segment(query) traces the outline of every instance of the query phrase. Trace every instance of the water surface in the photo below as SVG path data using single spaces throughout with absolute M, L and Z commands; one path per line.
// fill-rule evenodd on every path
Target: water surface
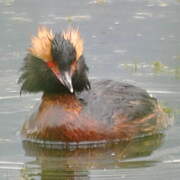
M 1 124 L 0 129 L 0 179 L 4 180 L 15 179 L 118 179 L 179 179 L 180 173 L 180 120 L 180 36 L 179 32 L 180 28 L 180 0 L 104 0 L 88 1 L 80 0 L 72 1 L 58 0 L 50 1 L 46 0 L 42 1 L 38 0 L 25 1 L 21 0 L 0 0 L 0 12 L 1 32 L 0 37 L 1 41 L 0 46 L 0 120 Z M 30 39 L 39 25 L 46 25 L 57 31 L 61 30 L 70 24 L 78 25 L 85 42 L 85 57 L 90 69 L 90 77 L 95 78 L 105 78 L 128 82 L 146 89 L 154 96 L 157 97 L 160 102 L 174 118 L 174 124 L 168 129 L 164 135 L 143 138 L 130 142 L 86 149 L 74 149 L 62 150 L 58 148 L 45 148 L 36 144 L 26 143 L 21 143 L 20 133 L 20 129 L 24 121 L 28 118 L 33 107 L 40 100 L 41 94 L 19 96 L 19 88 L 17 82 L 22 61 L 30 44 Z

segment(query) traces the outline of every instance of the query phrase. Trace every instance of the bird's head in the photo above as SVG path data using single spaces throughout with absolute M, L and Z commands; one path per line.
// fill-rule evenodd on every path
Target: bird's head
M 54 34 L 51 30 L 45 27 L 40 27 L 38 30 L 37 35 L 32 38 L 31 42 L 31 46 L 28 50 L 29 52 L 25 59 L 25 64 L 22 69 L 23 73 L 20 78 L 19 82 L 21 82 L 22 86 L 21 90 L 24 91 L 34 92 L 39 91 L 52 91 L 56 89 L 56 91 L 63 89 L 68 89 L 72 93 L 75 91 L 80 91 L 84 89 L 89 89 L 90 85 L 86 73 L 88 69 L 85 63 L 83 55 L 83 41 L 78 30 L 73 28 L 70 28 L 65 31 L 61 33 Z M 31 88 L 29 84 L 33 85 Z M 31 81 L 35 81 L 34 83 Z

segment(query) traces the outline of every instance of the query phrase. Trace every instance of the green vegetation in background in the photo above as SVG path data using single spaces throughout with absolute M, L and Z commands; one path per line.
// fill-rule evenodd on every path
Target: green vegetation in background
M 14 0 L 0 0 L 0 3 L 2 3 L 6 6 L 12 6 L 12 4 L 16 1 Z
M 95 0 L 95 3 L 100 4 L 106 3 L 106 0 Z
M 176 67 L 174 71 L 175 77 L 178 79 L 180 79 L 180 66 L 178 67 Z
M 154 74 L 155 73 L 165 72 L 167 70 L 167 66 L 166 66 L 160 62 L 158 61 L 156 61 L 152 63 L 153 67 Z
M 170 118 L 174 113 L 174 110 L 163 103 L 160 103 L 161 107 L 165 113 L 167 113 Z
M 174 68 L 168 67 L 168 66 L 164 64 L 159 61 L 155 61 L 151 63 L 153 64 L 146 64 L 138 63 L 137 59 L 136 61 L 135 59 L 134 63 L 130 64 L 122 64 L 121 66 L 125 68 L 125 69 L 134 73 L 138 73 L 141 69 L 141 71 L 146 68 L 148 68 L 148 74 L 149 72 L 149 71 L 156 75 L 156 74 L 158 75 L 163 73 L 166 74 L 170 74 L 174 75 L 175 78 L 180 79 L 180 64 L 178 67 L 178 65 Z M 180 56 L 177 56 L 176 60 L 180 60 Z M 145 71 L 144 71 L 145 73 L 147 72 Z

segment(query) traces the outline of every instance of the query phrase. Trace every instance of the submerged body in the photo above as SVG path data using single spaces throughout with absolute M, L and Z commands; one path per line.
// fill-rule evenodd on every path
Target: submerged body
M 128 84 L 107 80 L 102 81 L 92 81 L 92 90 L 84 92 L 78 95 L 70 94 L 48 94 L 43 96 L 41 104 L 39 108 L 23 126 L 22 133 L 25 139 L 48 140 L 48 141 L 69 142 L 100 141 L 107 140 L 105 141 L 122 140 L 129 140 L 137 137 L 155 134 L 167 127 L 167 117 L 166 115 L 159 106 L 155 98 L 150 97 L 147 92 L 137 87 Z
M 24 64 L 19 81 L 22 85 L 21 92 L 28 92 L 32 93 L 39 92 L 43 92 L 42 101 L 38 109 L 23 126 L 22 131 L 22 136 L 27 140 L 36 140 L 62 142 L 66 143 L 73 142 L 89 142 L 100 141 L 129 140 L 140 136 L 151 135 L 159 132 L 167 126 L 168 119 L 166 115 L 159 106 L 156 99 L 149 96 L 145 90 L 125 83 L 116 82 L 111 80 L 89 81 L 87 74 L 88 70 L 83 53 L 83 42 L 78 31 L 74 29 L 70 29 L 63 33 L 53 34 L 51 30 L 44 27 L 39 29 L 37 36 L 33 37 L 30 50 L 24 60 Z

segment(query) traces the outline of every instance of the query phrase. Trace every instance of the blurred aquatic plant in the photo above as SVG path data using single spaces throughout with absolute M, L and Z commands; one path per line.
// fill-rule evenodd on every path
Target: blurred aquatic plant
M 127 69 L 132 71 L 133 72 L 137 72 L 138 68 L 137 62 L 136 64 L 126 64 L 123 66 Z
M 174 112 L 174 110 L 163 103 L 161 103 L 161 107 L 165 113 L 167 113 L 170 118 L 173 114 Z
M 153 63 L 153 69 L 154 73 L 167 73 L 171 74 L 175 76 L 175 78 L 179 79 L 180 77 L 180 66 L 174 67 L 176 68 L 171 68 L 165 65 L 158 61 L 154 62 Z
M 134 65 L 134 72 L 137 72 L 138 70 L 138 64 L 135 60 Z
M 0 3 L 2 3 L 6 6 L 10 6 L 16 1 L 14 0 L 0 0 Z
M 180 60 L 180 56 L 175 56 L 176 61 L 177 60 Z M 179 1 L 180 1 L 180 0 L 179 0 Z
M 138 63 L 136 60 L 134 63 L 124 64 L 120 64 L 120 66 L 127 70 L 132 72 L 135 73 L 139 73 L 140 70 L 143 73 L 149 73 L 151 76 L 153 72 L 156 76 L 157 73 L 158 75 L 162 73 L 165 74 L 173 75 L 175 78 L 180 79 L 180 66 L 176 66 L 175 68 L 168 67 L 167 65 L 163 64 L 159 61 L 155 61 L 151 64 Z
M 130 71 L 135 73 L 139 71 L 138 70 L 143 66 L 141 65 L 135 60 L 134 63 L 126 64 L 124 64 L 120 65 L 125 67 L 125 69 L 130 70 Z
M 57 17 L 54 19 L 59 20 L 64 20 L 70 23 L 74 22 L 72 21 L 77 21 L 88 20 L 92 17 L 88 15 L 71 15 L 69 16 L 63 16 Z
M 180 78 L 180 67 L 176 67 L 174 70 L 175 77 L 178 79 Z
M 167 70 L 167 66 L 163 64 L 159 61 L 156 61 L 152 63 L 153 67 L 153 71 L 156 73 L 165 72 Z
M 107 3 L 106 2 L 106 0 L 95 0 L 97 4 Z
M 73 20 L 72 16 L 68 16 L 67 18 L 67 22 L 70 23 L 74 22 L 73 21 Z
M 107 3 L 107 0 L 96 0 L 89 2 L 89 4 L 102 4 Z

